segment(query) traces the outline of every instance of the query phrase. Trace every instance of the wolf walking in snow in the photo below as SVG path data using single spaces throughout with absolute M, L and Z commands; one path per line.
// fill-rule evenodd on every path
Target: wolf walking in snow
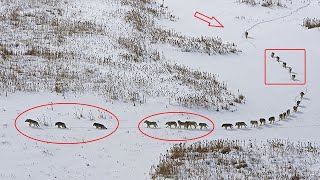
M 293 106 L 293 111 L 296 112 L 297 112 L 298 107 L 297 106 Z
M 255 127 L 258 126 L 258 121 L 252 120 L 251 122 L 250 120 L 251 126 L 251 127 Z
M 147 125 L 147 128 L 150 128 L 151 125 L 155 127 L 153 128 L 157 128 L 158 126 L 156 122 L 151 122 L 147 120 L 143 122 Z
M 270 117 L 269 120 L 270 123 L 274 123 L 275 121 L 275 117 L 273 116 L 274 117 Z
M 239 127 L 237 128 L 241 128 L 244 127 L 242 126 L 247 127 L 246 123 L 244 122 L 236 122 L 236 124 L 235 125 Z
M 247 30 L 245 33 L 245 38 L 248 39 L 248 34 L 249 34 Z
M 178 124 L 180 129 L 182 125 L 184 128 L 188 128 L 188 124 L 185 122 L 181 122 L 183 121 L 178 120 Z
M 61 122 L 57 122 L 56 121 L 55 126 L 58 126 L 58 128 L 63 128 L 63 129 L 67 128 L 65 124 L 66 123 Z
M 170 127 L 171 129 L 171 126 L 175 126 L 176 129 L 177 127 L 177 123 L 173 121 L 168 121 L 170 122 L 167 122 L 164 124 L 168 126 L 165 128 Z
M 208 129 L 208 125 L 205 123 L 199 123 L 200 128 L 201 130 L 204 126 L 204 128 Z
M 198 125 L 197 124 L 195 121 L 186 121 L 187 127 L 188 129 L 190 126 L 190 129 L 192 125 L 194 128 L 197 128 Z
M 94 126 L 98 129 L 107 129 L 103 124 L 97 123 L 93 123 L 93 127 Z
M 265 118 L 261 118 L 259 119 L 260 123 L 260 126 L 264 124 L 265 126 L 266 122 Z
M 289 108 L 286 112 L 288 117 L 290 114 L 290 109 Z
M 27 119 L 24 121 L 29 123 L 29 126 L 33 125 L 33 127 L 40 127 L 38 122 L 34 120 L 31 119 Z
M 226 130 L 229 126 L 230 129 L 233 129 L 233 124 L 225 123 L 224 125 L 223 123 L 221 127 L 224 127 Z
M 300 92 L 300 98 L 303 99 L 303 96 L 306 94 L 304 92 Z

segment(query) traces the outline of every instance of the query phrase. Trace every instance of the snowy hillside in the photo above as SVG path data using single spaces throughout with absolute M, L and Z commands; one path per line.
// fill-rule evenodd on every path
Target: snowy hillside
M 255 149 L 270 146 L 269 139 L 278 138 L 288 148 L 291 142 L 296 143 L 291 152 L 297 152 L 305 147 L 300 147 L 298 142 L 309 143 L 316 147 L 320 142 L 319 104 L 320 76 L 318 69 L 320 65 L 320 31 L 316 24 L 320 8 L 320 0 L 277 1 L 251 0 L 204 0 L 200 1 L 184 0 L 106 0 L 53 1 L 39 0 L 0 0 L 0 122 L 0 179 L 93 179 L 151 179 L 162 157 L 179 143 L 189 140 L 186 145 L 220 139 L 255 142 Z M 294 163 L 295 172 L 285 170 L 287 177 L 295 173 L 320 174 L 319 157 L 314 153 L 305 151 L 290 156 Z M 269 147 L 264 149 L 265 154 L 259 155 L 257 149 L 252 150 L 259 161 L 269 165 L 268 157 L 288 157 L 281 148 L 274 155 Z M 196 11 L 209 16 L 214 16 L 225 28 L 208 27 L 208 23 L 194 17 Z M 167 127 L 167 121 L 207 123 L 208 128 L 188 126 Z M 250 121 L 259 121 L 261 117 L 266 119 L 266 125 L 251 127 Z M 216 154 L 206 154 L 204 163 L 216 163 L 212 159 Z M 29 126 L 25 120 L 30 118 L 37 121 L 40 127 Z M 314 28 L 306 28 L 306 18 L 314 19 Z M 279 122 L 278 116 L 289 109 L 291 114 Z M 266 49 L 306 49 L 306 60 L 303 51 L 267 50 Z M 68 128 L 62 130 L 55 126 L 55 122 L 64 122 Z M 92 123 L 102 123 L 108 129 L 96 129 Z M 237 128 L 235 122 L 246 122 L 247 128 Z M 297 101 L 301 101 L 297 112 L 292 111 Z M 148 128 L 145 119 L 158 125 Z M 233 129 L 221 127 L 225 123 L 233 124 Z M 184 172 L 187 166 L 180 166 L 178 173 Z M 242 146 L 247 152 L 251 151 L 247 143 Z M 257 170 L 262 167 L 249 164 L 250 168 Z M 71 103 L 71 105 L 49 105 L 56 103 Z M 269 117 L 275 117 L 275 123 L 269 123 Z M 276 166 L 268 166 L 266 171 L 274 170 Z M 293 85 L 280 85 L 276 83 L 297 83 Z M 271 57 L 272 51 L 281 61 Z M 183 174 L 172 178 L 187 178 Z M 212 167 L 204 166 L 209 174 Z M 278 165 L 289 163 L 283 159 Z M 304 98 L 300 98 L 300 92 L 305 92 Z M 242 156 L 235 150 L 233 156 Z M 238 171 L 235 177 L 244 177 Z M 248 173 L 249 169 L 242 169 L 242 173 Z M 90 106 L 76 105 L 78 102 Z M 49 106 L 34 108 L 45 104 Z M 64 142 L 68 144 L 60 144 L 55 142 Z M 292 68 L 291 74 L 288 67 Z

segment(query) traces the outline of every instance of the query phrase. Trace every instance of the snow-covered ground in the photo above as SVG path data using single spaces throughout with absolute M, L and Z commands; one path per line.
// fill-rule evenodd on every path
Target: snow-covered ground
M 186 0 L 165 0 L 165 5 L 177 17 L 177 21 L 161 20 L 155 22 L 167 28 L 172 28 L 183 34 L 197 37 L 201 36 L 220 37 L 226 41 L 235 43 L 242 52 L 230 55 L 211 55 L 200 53 L 188 53 L 171 46 L 162 44 L 154 45 L 166 58 L 168 62 L 182 64 L 195 69 L 218 74 L 220 80 L 227 82 L 228 88 L 235 92 L 243 93 L 246 97 L 245 104 L 237 105 L 237 110 L 233 112 L 181 107 L 173 103 L 168 104 L 168 97 L 160 97 L 149 99 L 143 104 L 135 104 L 106 99 L 98 93 L 68 93 L 64 95 L 48 92 L 29 93 L 25 92 L 7 93 L 1 91 L 0 102 L 0 173 L 0 179 L 124 179 L 150 179 L 149 172 L 151 166 L 157 163 L 160 153 L 165 153 L 168 148 L 172 146 L 172 142 L 160 141 L 145 136 L 138 130 L 138 123 L 147 116 L 162 112 L 184 111 L 197 113 L 207 117 L 214 122 L 214 131 L 203 139 L 211 140 L 223 138 L 234 139 L 251 139 L 264 140 L 272 138 L 289 139 L 295 141 L 308 141 L 320 143 L 319 122 L 320 117 L 319 106 L 320 75 L 318 70 L 320 66 L 320 48 L 319 44 L 320 34 L 319 28 L 308 30 L 302 26 L 303 19 L 307 17 L 319 17 L 320 4 L 318 0 L 301 1 L 289 3 L 287 8 L 273 6 L 268 8 L 259 6 L 250 6 L 238 3 L 234 0 L 214 1 L 204 0 L 200 1 Z M 77 102 L 101 107 L 113 113 L 118 117 L 120 122 L 118 130 L 113 134 L 96 142 L 78 145 L 65 145 L 47 144 L 29 139 L 19 133 L 14 126 L 15 118 L 22 112 L 32 107 L 53 102 Z M 19 128 L 29 135 L 41 139 L 52 141 L 84 141 L 88 139 L 98 138 L 111 132 L 117 125 L 116 120 L 108 115 L 106 119 L 100 118 L 98 110 L 92 109 L 94 120 L 90 120 L 90 108 L 85 110 L 83 119 L 76 119 L 77 107 L 57 107 L 53 110 L 49 108 L 40 108 L 23 115 L 17 122 Z M 264 50 L 270 48 L 306 48 L 306 85 L 280 86 L 265 86 L 264 81 Z M 159 128 L 149 129 L 142 123 L 141 128 L 151 135 L 161 138 L 182 139 L 204 135 L 209 130 L 179 130 L 166 128 L 165 122 L 171 120 L 176 121 L 180 119 L 184 121 L 190 119 L 199 122 L 206 121 L 195 116 L 160 116 L 149 119 L 158 123 Z M 297 112 L 291 114 L 286 120 L 251 129 L 249 121 L 274 116 L 278 119 L 279 114 L 294 106 L 299 97 L 301 91 L 307 92 Z M 304 68 L 300 53 L 282 52 L 274 51 L 277 55 L 289 65 L 297 75 L 297 80 L 303 81 Z M 269 55 L 267 65 L 268 81 L 291 82 L 289 74 L 277 61 L 269 63 Z M 94 16 L 106 16 L 103 12 L 110 4 L 104 2 L 93 6 L 93 1 L 81 1 L 69 7 L 76 7 L 80 13 L 101 12 Z M 69 129 L 56 129 L 54 125 L 38 129 L 29 127 L 24 121 L 26 118 L 43 119 L 43 117 L 50 122 L 64 121 Z M 223 24 L 225 28 L 211 28 L 205 23 L 193 17 L 196 11 L 215 17 Z M 245 121 L 249 127 L 241 129 L 226 130 L 220 126 L 224 123 L 233 123 L 237 121 Z M 82 47 L 85 53 L 100 53 L 105 51 L 99 48 L 99 44 L 92 44 L 89 37 L 86 50 Z M 107 131 L 94 129 L 92 122 L 100 122 L 108 127 Z M 126 33 L 130 36 L 129 28 L 116 27 L 117 37 Z M 247 29 L 249 33 L 249 39 L 244 39 L 244 33 Z M 114 10 L 120 7 L 116 6 L 110 8 Z M 88 19 L 95 18 L 85 15 Z M 95 50 L 89 50 L 93 45 Z M 71 16 L 78 17 L 77 13 Z M 109 45 L 104 45 L 108 50 Z

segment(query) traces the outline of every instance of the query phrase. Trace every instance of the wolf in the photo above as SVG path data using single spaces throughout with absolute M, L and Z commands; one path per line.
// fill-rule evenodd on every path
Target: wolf
M 245 33 L 245 38 L 248 39 L 248 34 L 249 34 L 247 30 Z
M 165 125 L 168 125 L 166 126 L 171 128 L 172 125 L 176 127 L 174 128 L 177 128 L 177 123 L 173 121 L 168 121 L 170 122 L 166 122 Z
M 208 127 L 209 126 L 205 123 L 199 123 L 200 129 L 204 128 L 203 127 L 207 129 Z
M 147 128 L 150 128 L 151 125 L 155 127 L 153 128 L 157 128 L 158 126 L 156 122 L 151 122 L 146 120 L 146 121 L 143 122 L 146 124 L 147 124 Z
M 288 67 L 289 72 L 291 75 L 292 69 L 291 67 Z
M 243 126 L 247 127 L 246 123 L 244 122 L 236 122 L 235 126 L 238 126 L 238 128 L 242 128 Z
M 278 62 L 280 62 L 280 58 L 281 57 L 277 56 L 275 57 Z
M 275 121 L 275 117 L 273 116 L 274 117 L 270 117 L 269 120 L 270 123 L 274 123 Z
M 58 128 L 66 128 L 66 127 L 65 123 L 61 122 L 57 122 L 56 121 L 55 126 L 58 126 Z
M 294 73 L 292 76 L 292 80 L 295 80 L 296 75 Z
M 297 106 L 293 106 L 293 111 L 296 112 L 297 112 L 298 107 Z
M 197 124 L 195 121 L 186 121 L 187 127 L 190 127 L 190 129 L 192 125 L 194 128 L 197 128 L 198 125 Z
M 35 127 L 40 127 L 38 122 L 34 120 L 30 119 L 27 119 L 24 121 L 29 123 L 29 126 L 33 125 Z
M 251 122 L 250 120 L 251 126 L 251 127 L 255 127 L 258 126 L 258 121 L 252 120 Z
M 188 128 L 188 124 L 185 122 L 183 122 L 179 120 L 178 121 L 179 128 L 181 128 L 181 126 L 184 126 L 184 128 Z
M 260 120 L 260 127 L 262 124 L 266 124 L 266 122 L 265 118 L 260 118 L 259 122 Z
M 300 92 L 300 98 L 302 99 L 305 94 L 304 92 Z
M 301 102 L 302 101 L 298 101 L 297 100 L 296 105 L 298 108 L 299 106 Z
M 94 125 L 98 130 L 98 128 L 103 129 L 107 129 L 103 124 L 97 123 L 93 123 L 93 127 Z
M 283 112 L 283 119 L 287 118 L 287 113 L 285 112 Z
M 283 62 L 283 67 L 286 68 L 287 68 L 287 66 L 286 62 Z
M 272 59 L 273 58 L 274 58 L 275 53 L 273 51 L 271 54 Z
M 284 119 L 282 112 L 280 115 L 279 113 L 279 121 Z
M 286 112 L 288 117 L 290 114 L 290 109 L 289 108 Z
M 224 127 L 226 130 L 229 126 L 230 129 L 233 129 L 233 124 L 231 124 L 225 123 L 224 125 L 223 123 L 221 127 Z

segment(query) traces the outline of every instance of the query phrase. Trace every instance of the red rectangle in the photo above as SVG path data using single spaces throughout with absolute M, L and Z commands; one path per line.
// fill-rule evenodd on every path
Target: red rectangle
M 306 85 L 306 49 L 300 48 L 301 49 L 297 48 L 269 48 L 264 50 L 264 84 L 267 85 L 282 85 L 286 86 L 293 85 Z M 266 52 L 269 50 L 277 50 L 294 51 L 304 51 L 304 81 L 300 83 L 271 83 L 273 82 L 268 83 L 266 79 L 267 79 L 266 76 L 267 78 L 266 69 Z

